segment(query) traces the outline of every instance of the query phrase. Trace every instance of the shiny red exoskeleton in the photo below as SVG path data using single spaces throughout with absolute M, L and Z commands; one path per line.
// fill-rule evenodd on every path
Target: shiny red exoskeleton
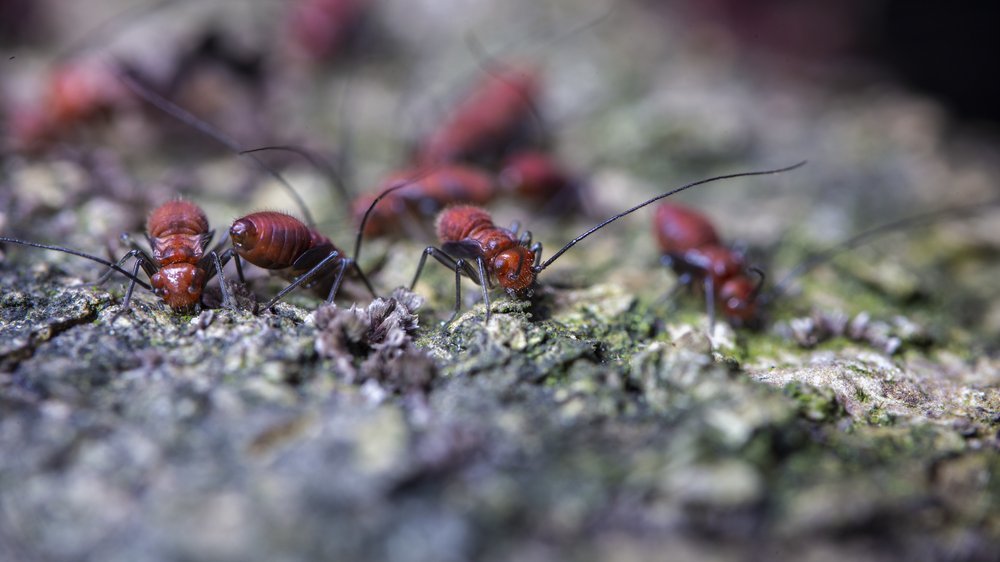
M 540 243 L 532 244 L 530 231 L 519 234 L 517 225 L 509 229 L 497 227 L 488 212 L 478 207 L 461 205 L 447 208 L 438 216 L 436 228 L 442 248 L 428 247 L 423 253 L 411 286 L 411 291 L 419 278 L 426 261 L 427 256 L 431 256 L 454 271 L 456 275 L 456 316 L 460 305 L 460 291 L 459 276 L 465 274 L 481 287 L 488 318 L 489 314 L 489 289 L 498 284 L 510 295 L 516 298 L 527 298 L 531 296 L 535 284 L 537 273 L 541 271 L 540 261 L 542 247 Z
M 202 260 L 206 257 L 205 251 L 214 233 L 210 230 L 207 218 L 202 210 L 195 204 L 177 199 L 160 206 L 149 215 L 146 225 L 147 236 L 152 252 L 152 262 L 159 268 L 149 276 L 154 292 L 173 308 L 178 309 L 190 308 L 199 302 L 208 276 Z M 138 263 L 147 263 L 142 258 Z
M 519 139 L 529 134 L 532 120 L 536 118 L 535 107 L 539 89 L 539 78 L 537 72 L 530 68 L 507 67 L 493 74 L 488 75 L 457 106 L 441 125 L 419 143 L 416 159 L 419 164 L 432 165 L 462 160 L 483 161 L 494 160 L 518 143 Z
M 378 192 L 383 193 L 392 188 L 405 185 L 406 189 L 397 190 L 384 196 L 380 204 L 371 211 L 364 230 L 365 236 L 377 236 L 407 232 L 419 232 L 425 219 L 430 219 L 448 205 L 463 203 L 482 205 L 492 200 L 497 194 L 496 183 L 489 174 L 475 167 L 458 164 L 450 164 L 424 171 L 417 169 L 393 174 L 379 186 Z M 359 222 L 374 201 L 375 196 L 360 196 L 354 201 L 353 208 L 355 218 Z
M 680 287 L 696 282 L 703 284 L 711 322 L 714 321 L 714 309 L 716 300 L 720 303 L 724 315 L 734 324 L 745 325 L 754 323 L 757 319 L 757 299 L 763 280 L 762 274 L 757 270 L 748 268 L 742 253 L 722 245 L 719 236 L 707 217 L 693 209 L 672 203 L 663 203 L 657 207 L 654 222 L 654 230 L 663 255 L 661 262 L 677 273 Z M 750 278 L 751 271 L 757 275 L 758 279 Z
M 733 178 L 780 173 L 802 166 L 805 162 L 778 169 L 722 175 L 695 181 L 649 199 L 611 217 L 584 232 L 566 244 L 545 262 L 541 262 L 542 244 L 532 242 L 532 234 L 527 231 L 520 233 L 516 223 L 508 229 L 495 226 L 488 212 L 477 207 L 463 205 L 447 208 L 438 216 L 437 229 L 440 247 L 427 247 L 422 254 L 410 288 L 414 288 L 425 266 L 427 257 L 431 256 L 454 272 L 456 281 L 456 299 L 453 319 L 459 313 L 461 301 L 460 277 L 465 275 L 481 286 L 488 319 L 490 315 L 489 290 L 496 282 L 513 298 L 529 298 L 533 293 L 538 274 L 578 243 L 611 223 L 659 200 L 702 184 Z M 406 188 L 397 185 L 396 190 Z
M 100 263 L 111 269 L 100 279 L 104 280 L 113 272 L 121 273 L 131 280 L 121 310 L 128 310 L 134 288 L 137 284 L 155 294 L 176 311 L 189 311 L 199 304 L 206 284 L 216 272 L 220 274 L 228 255 L 221 256 L 214 250 L 206 251 L 214 233 L 210 229 L 204 212 L 196 205 L 188 201 L 176 200 L 161 205 L 150 214 L 146 222 L 147 237 L 153 256 L 131 241 L 133 248 L 116 263 L 73 249 L 8 238 L 0 238 L 0 242 L 7 242 L 68 253 Z M 231 299 L 224 282 L 222 284 L 223 306 L 231 307 Z M 149 278 L 150 284 L 145 283 L 137 277 L 140 267 Z M 122 267 L 130 258 L 136 260 L 130 273 Z
M 348 270 L 353 270 L 364 283 L 374 298 L 375 293 L 367 279 L 354 260 L 342 252 L 326 237 L 293 216 L 281 212 L 265 211 L 250 214 L 233 222 L 229 232 L 236 256 L 262 268 L 274 271 L 292 281 L 263 307 L 266 311 L 286 294 L 302 284 L 329 303 L 333 301 Z M 237 258 L 236 263 L 242 281 L 242 272 Z

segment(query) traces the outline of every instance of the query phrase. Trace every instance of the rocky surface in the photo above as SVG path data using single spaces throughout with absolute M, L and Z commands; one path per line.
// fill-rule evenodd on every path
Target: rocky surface
M 648 213 L 635 215 L 580 245 L 541 276 L 541 288 L 529 303 L 496 297 L 490 321 L 469 283 L 461 316 L 444 326 L 452 305 L 451 273 L 433 267 L 414 293 L 387 289 L 407 282 L 425 241 L 373 242 L 362 259 L 387 298 L 325 307 L 305 294 L 255 316 L 244 293 L 240 309 L 178 314 L 140 290 L 130 311 L 122 313 L 123 282 L 88 287 L 101 271 L 76 257 L 6 245 L 0 274 L 0 560 L 614 560 L 707 559 L 996 560 L 1000 547 L 1000 314 L 994 279 L 1000 271 L 997 210 L 982 213 L 897 233 L 840 256 L 796 280 L 774 303 L 760 332 L 717 324 L 710 338 L 703 305 L 694 294 L 662 300 L 674 279 L 657 266 Z M 409 51 L 419 95 L 443 97 L 449 65 L 468 56 L 460 35 L 473 29 L 488 47 L 542 59 L 551 89 L 547 102 L 566 159 L 590 171 L 591 197 L 602 216 L 694 177 L 811 159 L 808 167 L 785 176 L 709 187 L 685 200 L 708 209 L 724 235 L 768 251 L 773 278 L 837 240 L 896 217 L 991 197 L 997 186 L 996 141 L 956 129 L 939 107 L 885 83 L 834 88 L 835 76 L 806 81 L 791 70 L 753 64 L 734 46 L 634 4 L 622 7 L 589 31 L 539 53 L 531 44 L 564 23 L 591 20 L 603 5 L 556 2 L 541 34 L 514 10 L 475 8 L 453 21 L 408 18 L 390 4 L 381 20 L 397 54 Z M 3 159 L 0 223 L 3 233 L 106 253 L 119 231 L 138 231 L 148 208 L 180 193 L 204 205 L 218 230 L 247 208 L 288 206 L 284 193 L 229 156 L 218 153 L 193 160 L 114 145 L 107 147 Z M 352 77 L 359 182 L 373 181 L 402 143 L 384 131 L 404 87 L 378 50 Z M 555 221 L 509 201 L 498 206 L 499 223 L 522 217 L 551 252 L 593 221 Z M 335 136 L 341 116 L 319 113 L 286 121 L 281 136 Z M 292 167 L 288 174 L 310 201 L 331 201 L 312 170 Z M 335 76 L 308 93 L 315 113 L 343 88 Z M 279 286 L 254 273 L 250 284 L 262 299 Z M 290 112 L 287 91 L 274 96 L 273 113 Z M 319 202 L 313 209 L 322 222 L 341 217 Z M 507 46 L 513 29 L 527 38 L 520 50 Z M 332 227 L 333 236 L 347 246 L 350 229 Z M 143 25 L 174 21 L 168 11 Z

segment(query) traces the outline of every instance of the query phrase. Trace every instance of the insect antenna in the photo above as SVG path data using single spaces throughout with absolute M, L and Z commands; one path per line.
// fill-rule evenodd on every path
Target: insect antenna
M 118 68 L 113 69 L 120 80 L 134 93 L 161 111 L 218 142 L 236 154 L 245 156 L 251 160 L 280 183 L 299 208 L 307 224 L 311 227 L 316 223 L 304 201 L 291 184 L 278 172 L 253 153 L 243 154 L 244 150 L 239 143 L 221 131 L 155 92 L 141 83 L 126 70 L 122 70 L 124 65 L 118 64 Z
M 352 197 L 348 185 L 340 171 L 326 159 L 315 152 L 300 146 L 292 145 L 273 145 L 241 150 L 239 155 L 247 155 L 264 151 L 283 151 L 296 154 L 304 158 L 307 162 L 326 176 L 329 177 L 341 200 L 345 203 L 349 202 Z
M 433 168 L 412 176 L 399 185 L 393 186 L 382 191 L 372 202 L 367 209 L 360 223 L 356 237 L 354 252 L 354 258 L 356 262 L 359 259 L 365 228 L 370 217 L 375 208 L 381 200 L 391 193 L 413 185 L 421 179 L 433 173 Z
M 766 282 L 767 276 L 765 272 L 760 268 L 751 266 L 747 269 L 758 276 L 758 281 L 751 292 L 749 300 L 754 301 L 756 300 Z
M 803 161 L 793 165 L 776 169 L 728 174 L 716 176 L 692 182 L 670 191 L 663 193 L 645 201 L 604 221 L 573 239 L 542 264 L 532 267 L 536 273 L 542 271 L 550 265 L 564 253 L 579 242 L 606 226 L 615 221 L 657 201 L 694 187 L 704 184 L 722 180 L 745 177 L 775 174 L 790 171 L 805 165 L 807 161 Z
M 80 257 L 99 263 L 123 275 L 142 287 L 147 290 L 152 290 L 151 286 L 147 283 L 138 278 L 130 272 L 125 270 L 115 263 L 93 255 L 75 249 L 51 245 L 5 237 L 0 237 L 0 243 L 10 243 L 50 250 L 61 252 Z
M 972 204 L 956 206 L 907 217 L 877 226 L 857 234 L 841 242 L 807 258 L 794 267 L 770 290 L 760 297 L 761 302 L 768 302 L 779 296 L 788 289 L 789 284 L 797 278 L 828 261 L 843 252 L 866 244 L 881 236 L 895 231 L 926 226 L 942 220 L 971 216 L 1000 204 L 1000 197 Z

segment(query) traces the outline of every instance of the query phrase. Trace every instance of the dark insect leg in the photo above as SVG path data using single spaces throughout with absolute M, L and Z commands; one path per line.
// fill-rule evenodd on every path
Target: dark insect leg
M 753 290 L 751 294 L 751 299 L 756 300 L 762 289 L 766 280 L 766 275 L 763 270 L 756 267 L 750 267 L 749 270 L 754 273 L 758 275 L 759 279 Z
M 454 266 L 456 285 L 456 300 L 454 313 L 448 321 L 450 323 L 455 320 L 460 311 L 461 303 L 461 292 L 460 288 L 462 271 L 471 279 L 482 286 L 483 294 L 487 308 L 487 320 L 489 317 L 489 301 L 487 283 L 488 279 L 485 275 L 485 265 L 481 258 L 477 258 L 478 271 L 470 262 L 464 259 L 458 259 Z M 434 256 L 444 263 L 437 255 Z
M 461 272 L 465 265 L 465 261 L 461 259 L 456 262 L 456 267 L 454 268 L 455 276 L 455 305 L 453 314 L 449 319 L 446 324 L 449 324 L 455 320 L 459 314 L 461 306 Z
M 660 263 L 667 269 L 673 270 L 677 278 L 675 283 L 664 295 L 661 299 L 661 301 L 670 305 L 668 310 L 672 310 L 674 306 L 674 299 L 679 291 L 683 288 L 690 286 L 694 279 L 694 275 L 689 271 L 678 271 L 674 266 L 676 265 L 674 257 L 670 254 L 665 254 L 660 257 Z
M 423 252 L 419 261 L 418 266 L 410 286 L 409 291 L 413 290 L 421 274 L 426 263 L 426 259 L 430 255 L 434 256 L 438 261 L 450 269 L 454 270 L 458 268 L 456 261 L 443 251 L 435 247 L 429 246 Z
M 314 277 L 332 262 L 335 260 L 342 259 L 339 252 L 333 251 L 327 256 L 308 271 L 300 275 L 288 285 L 284 288 L 263 307 L 263 310 L 268 310 L 282 298 L 291 291 L 310 280 Z
M 487 287 L 487 283 L 488 275 L 487 277 L 485 262 L 481 256 L 476 259 L 478 274 L 484 302 L 486 309 L 486 314 L 485 319 L 488 323 L 491 315 L 491 305 L 489 297 L 489 290 Z
M 377 298 L 378 296 L 374 290 L 372 285 L 367 277 L 363 272 L 360 267 L 355 260 L 349 258 L 350 266 L 352 267 L 359 278 L 363 283 L 372 296 L 372 298 Z M 332 298 L 327 301 L 332 303 Z
M 153 261 L 143 249 L 137 247 L 126 253 L 115 265 L 120 268 L 130 259 L 135 258 L 138 262 L 142 263 L 142 267 L 147 276 L 151 276 L 156 273 L 157 268 L 153 265 Z M 111 276 L 116 271 L 115 268 L 110 268 L 91 284 L 94 286 L 99 286 L 105 283 Z M 127 235 L 123 235 L 125 238 Z
M 675 284 L 667 291 L 661 299 L 661 301 L 670 305 L 670 310 L 672 310 L 675 303 L 675 296 L 684 288 L 690 286 L 693 280 L 691 273 L 683 273 L 677 277 Z
M 353 261 L 345 258 L 341 261 L 333 284 L 325 302 L 329 304 L 333 302 L 335 297 L 339 290 L 346 272 L 349 266 L 354 265 Z
M 219 263 L 223 267 L 232 259 L 236 256 L 235 251 L 231 248 L 220 254 L 216 248 L 211 251 L 198 262 L 198 267 L 207 272 L 206 282 L 211 280 L 217 273 L 222 280 L 223 276 L 222 269 L 218 267 Z
M 533 238 L 531 231 L 525 230 L 519 237 L 519 244 L 526 247 L 531 245 Z
M 714 333 L 715 315 L 714 277 L 710 274 L 705 275 L 704 283 L 707 312 L 709 320 L 709 333 L 710 337 Z
M 213 260 L 216 272 L 219 278 L 220 287 L 222 295 L 222 307 L 232 310 L 235 310 L 235 303 L 229 289 L 226 284 L 223 271 L 224 263 L 216 251 L 212 251 L 210 254 L 211 259 Z M 222 255 L 225 255 L 229 252 L 227 252 Z
M 132 277 L 128 286 L 125 297 L 122 304 L 122 308 L 118 312 L 114 314 L 111 320 L 113 322 L 123 313 L 129 310 L 131 299 L 136 283 L 135 278 L 142 263 L 142 258 L 137 258 L 131 271 Z
M 133 250 L 137 250 L 145 253 L 142 247 L 134 240 L 130 234 L 126 233 L 122 233 L 119 237 L 120 242 L 127 247 L 131 248 Z M 151 241 L 149 246 L 152 246 Z
M 515 220 L 511 224 L 509 228 L 510 232 L 516 237 L 520 231 L 521 225 L 519 221 Z
M 535 258 L 534 260 L 533 269 L 538 270 L 541 262 L 542 256 L 542 252 L 543 248 L 541 242 L 536 242 L 529 248 L 534 254 Z
M 234 252 L 233 255 L 233 259 L 239 280 L 241 284 L 246 285 L 245 279 L 242 266 L 242 262 L 240 256 Z

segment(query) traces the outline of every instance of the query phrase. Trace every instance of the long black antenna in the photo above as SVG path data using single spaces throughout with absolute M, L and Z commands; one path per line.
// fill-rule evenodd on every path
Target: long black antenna
M 350 202 L 352 198 L 348 187 L 342 175 L 333 164 L 313 151 L 307 149 L 303 147 L 294 145 L 273 145 L 241 150 L 240 155 L 246 155 L 263 151 L 284 151 L 296 154 L 308 161 L 312 166 L 330 178 L 341 200 L 340 202 L 346 204 Z
M 77 250 L 60 246 L 50 245 L 5 237 L 0 237 L 0 243 L 11 243 L 44 249 L 57 251 L 85 258 L 96 262 L 106 266 L 130 279 L 147 290 L 152 290 L 151 286 L 114 263 L 96 256 Z
M 762 301 L 767 302 L 782 294 L 792 281 L 843 252 L 863 245 L 882 235 L 898 230 L 927 226 L 937 221 L 974 215 L 991 207 L 1000 205 L 1000 197 L 972 204 L 951 207 L 904 218 L 877 226 L 857 234 L 802 261 L 785 275 L 773 288 L 761 297 Z
M 434 168 L 430 169 L 414 175 L 406 179 L 401 184 L 390 187 L 381 192 L 371 203 L 363 216 L 358 229 L 354 251 L 354 258 L 356 262 L 359 259 L 364 231 L 371 214 L 379 202 L 391 193 L 413 185 L 420 180 L 434 172 Z
M 268 165 L 256 155 L 251 153 L 244 154 L 244 149 L 239 143 L 224 133 L 140 83 L 126 71 L 120 69 L 124 68 L 119 63 L 118 68 L 113 69 L 121 81 L 134 93 L 158 109 L 190 127 L 215 140 L 236 154 L 244 156 L 250 159 L 282 185 L 298 206 L 307 224 L 312 227 L 315 223 L 311 214 L 303 199 L 285 178 L 273 168 Z
M 582 240 L 611 223 L 631 213 L 657 201 L 699 185 L 726 179 L 775 174 L 790 171 L 805 165 L 807 161 L 803 161 L 791 166 L 769 170 L 736 173 L 716 176 L 692 182 L 675 189 L 652 198 L 610 218 L 583 233 L 568 243 L 542 264 L 533 268 L 536 273 L 545 269 L 565 252 Z

